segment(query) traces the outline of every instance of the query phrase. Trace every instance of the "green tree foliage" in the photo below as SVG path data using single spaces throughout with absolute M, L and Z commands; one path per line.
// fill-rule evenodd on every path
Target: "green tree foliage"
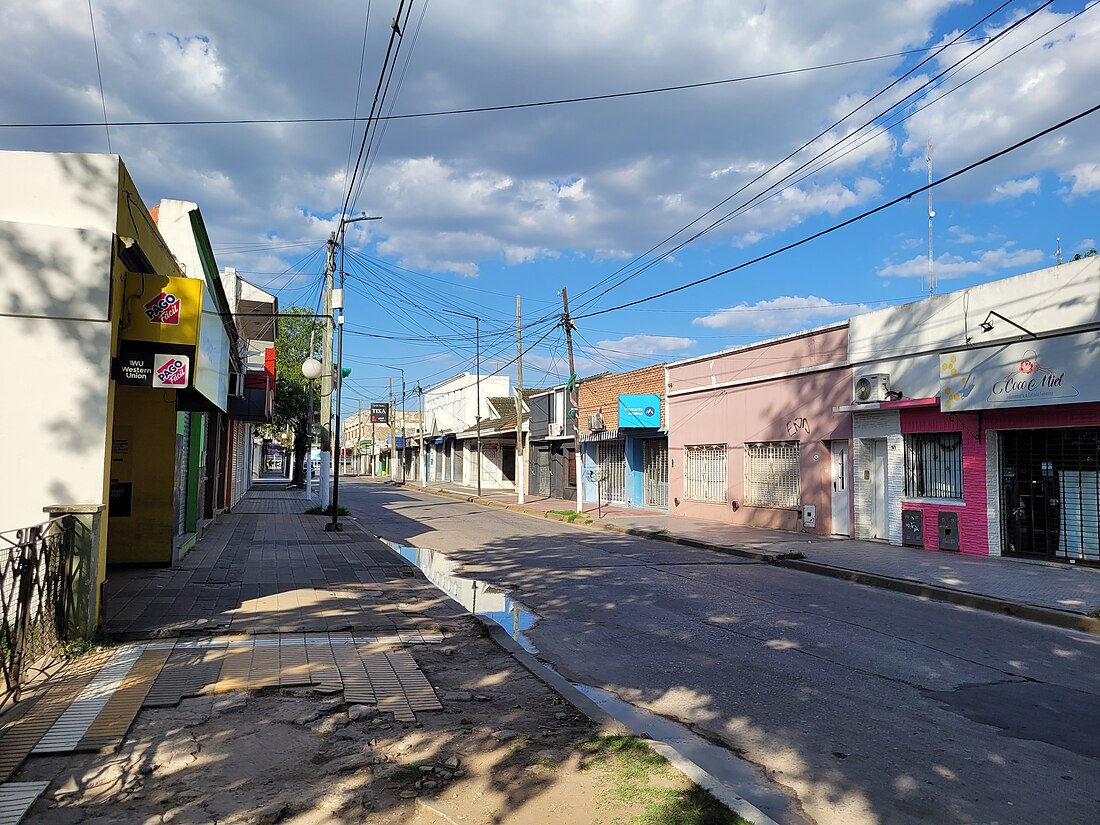
M 301 365 L 308 357 L 318 357 L 324 327 L 308 308 L 293 306 L 280 311 L 278 332 L 276 340 L 276 390 L 273 423 L 279 430 L 289 429 L 293 434 L 293 448 L 296 485 L 303 486 L 301 469 L 311 440 L 309 416 L 310 394 L 313 394 L 313 411 L 319 410 L 318 382 L 307 381 L 302 374 Z
M 1081 260 L 1084 258 L 1094 257 L 1098 254 L 1097 249 L 1093 247 L 1083 254 L 1079 253 L 1075 254 L 1072 260 L 1076 261 Z

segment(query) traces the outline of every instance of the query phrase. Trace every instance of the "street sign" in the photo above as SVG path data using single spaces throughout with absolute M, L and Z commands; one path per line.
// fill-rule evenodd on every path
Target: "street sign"
M 385 403 L 372 403 L 370 409 L 370 420 L 372 424 L 389 424 L 389 406 Z

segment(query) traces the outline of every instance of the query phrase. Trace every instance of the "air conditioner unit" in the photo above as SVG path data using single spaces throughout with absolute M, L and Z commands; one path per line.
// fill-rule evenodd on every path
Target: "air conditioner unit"
M 245 396 L 245 377 L 243 373 L 231 373 L 229 376 L 229 384 L 228 393 L 231 397 L 235 397 L 239 398 Z
M 888 400 L 890 391 L 889 386 L 889 374 L 865 374 L 857 377 L 854 387 L 854 403 L 866 403 L 879 402 Z
M 564 424 L 559 422 L 550 422 L 548 426 L 549 430 L 549 436 L 551 437 L 564 436 Z
M 588 419 L 588 429 L 592 432 L 598 432 L 603 431 L 606 429 L 603 415 L 599 411 L 590 415 Z

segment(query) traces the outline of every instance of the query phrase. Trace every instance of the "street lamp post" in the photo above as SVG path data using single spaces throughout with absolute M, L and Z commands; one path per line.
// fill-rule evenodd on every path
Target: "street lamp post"
M 339 225 L 340 261 L 340 277 L 339 300 L 333 303 L 333 308 L 338 312 L 337 325 L 338 330 L 337 357 L 333 376 L 336 382 L 335 425 L 333 429 L 334 451 L 337 457 L 333 479 L 332 514 L 331 522 L 324 528 L 329 532 L 342 532 L 342 524 L 338 521 L 339 501 L 339 472 L 341 449 L 341 413 L 340 409 L 343 379 L 342 368 L 342 345 L 344 318 L 343 303 L 345 274 L 344 265 L 344 249 L 347 224 L 363 221 L 381 220 L 381 216 L 368 216 L 364 214 L 356 218 L 342 218 Z
M 480 402 L 480 341 L 479 330 L 480 318 L 473 315 L 451 310 L 443 310 L 447 313 L 472 319 L 475 323 L 476 371 L 476 413 L 475 417 L 477 432 L 477 492 L 479 499 L 482 494 L 482 483 L 481 479 L 482 469 L 481 411 Z
M 301 369 L 303 375 L 309 382 L 307 426 L 308 438 L 306 448 L 306 459 L 304 471 L 305 489 L 305 496 L 308 501 L 312 501 L 312 459 L 313 395 L 313 382 L 322 374 L 322 363 L 313 357 L 313 338 L 311 333 L 310 356 L 303 363 Z

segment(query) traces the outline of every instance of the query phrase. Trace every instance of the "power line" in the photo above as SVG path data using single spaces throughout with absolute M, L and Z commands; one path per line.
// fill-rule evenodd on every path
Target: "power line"
M 203 119 L 113 121 L 108 125 L 118 127 L 167 126 L 268 125 L 319 124 L 338 123 L 363 123 L 485 113 L 556 106 L 659 94 L 742 83 L 839 68 L 924 53 L 941 47 L 935 46 L 838 61 L 810 66 L 713 80 L 636 90 L 518 103 L 381 116 L 351 117 Z M 26 122 L 22 123 L 0 123 L 0 128 L 77 128 L 105 125 L 100 122 Z M 958 41 L 957 45 L 982 41 L 987 38 Z
M 661 260 L 683 248 L 708 232 L 721 225 L 735 215 L 747 210 L 766 193 L 789 179 L 803 169 L 874 123 L 882 114 L 876 115 L 827 150 L 822 151 L 758 193 L 722 217 L 631 271 L 632 267 L 749 188 L 760 181 L 861 110 L 902 82 L 915 72 L 1007 6 L 1013 1 L 1006 1 L 956 36 L 953 40 L 926 57 L 872 96 L 819 132 L 796 149 L 739 187 L 724 199 L 647 250 L 579 294 L 583 296 L 619 275 L 625 273 L 623 277 L 594 296 L 579 304 L 578 309 L 589 307 L 606 294 L 656 265 Z M 899 106 L 915 94 L 918 89 L 888 107 L 886 111 Z M 965 59 L 987 47 L 996 38 L 988 39 Z M 929 87 L 938 78 L 931 78 L 919 88 Z M 1046 6 L 1053 0 L 1047 0 Z
M 670 295 L 740 270 L 801 246 L 832 233 L 952 180 L 974 169 L 991 162 L 1088 116 L 1100 110 L 1100 103 L 980 160 L 972 163 L 938 180 L 920 187 L 844 221 L 733 267 L 652 295 L 616 306 L 574 316 L 575 319 L 598 316 Z
M 109 120 L 106 108 L 104 88 L 97 39 L 94 22 L 94 14 L 92 4 L 92 0 L 88 0 L 88 7 L 91 31 L 93 42 L 101 102 L 103 114 L 103 125 L 105 129 L 107 142 L 108 154 L 112 154 Z

